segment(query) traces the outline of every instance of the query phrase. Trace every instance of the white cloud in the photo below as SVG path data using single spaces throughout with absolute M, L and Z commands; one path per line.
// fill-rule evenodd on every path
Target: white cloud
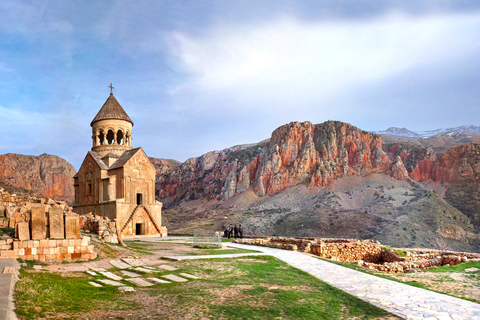
M 285 17 L 272 21 L 254 25 L 218 26 L 202 36 L 196 36 L 175 32 L 169 34 L 169 44 L 177 62 L 188 74 L 187 81 L 171 93 L 180 94 L 186 90 L 197 90 L 205 94 L 212 92 L 230 92 L 237 97 L 251 96 L 256 98 L 270 96 L 274 101 L 289 100 L 305 101 L 345 94 L 345 90 L 384 80 L 396 75 L 430 64 L 449 59 L 461 59 L 463 55 L 480 48 L 480 14 L 413 16 L 394 13 L 372 20 L 358 20 L 307 22 Z

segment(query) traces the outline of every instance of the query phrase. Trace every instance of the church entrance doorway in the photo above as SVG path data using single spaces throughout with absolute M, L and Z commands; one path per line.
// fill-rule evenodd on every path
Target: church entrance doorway
M 135 234 L 138 235 L 142 235 L 143 233 L 143 223 L 137 223 L 136 226 L 136 230 Z

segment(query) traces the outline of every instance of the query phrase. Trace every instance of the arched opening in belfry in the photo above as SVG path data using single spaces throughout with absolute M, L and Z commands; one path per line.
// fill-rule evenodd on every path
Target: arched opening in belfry
M 100 133 L 98 137 L 99 141 L 99 145 L 103 145 L 105 142 L 105 135 L 103 131 L 100 131 Z
M 123 142 L 124 138 L 123 131 L 119 130 L 118 129 L 117 136 L 117 144 L 119 145 L 123 145 L 124 141 Z
M 114 132 L 111 130 L 109 130 L 106 137 L 108 144 L 108 145 L 112 145 L 114 142 Z
M 130 137 L 130 133 L 127 131 L 125 139 L 125 143 L 127 146 L 131 146 Z

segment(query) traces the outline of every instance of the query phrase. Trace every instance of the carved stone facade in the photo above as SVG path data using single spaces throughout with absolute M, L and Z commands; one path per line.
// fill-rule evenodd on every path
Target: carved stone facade
M 143 150 L 139 148 L 132 148 L 132 121 L 111 93 L 107 100 L 91 123 L 93 144 L 92 149 L 87 154 L 77 174 L 74 178 L 75 196 L 74 211 L 79 214 L 92 214 L 107 217 L 117 223 L 117 227 L 123 237 L 166 236 L 167 232 L 166 228 L 161 226 L 161 215 L 162 203 L 155 201 L 155 184 L 156 172 L 155 168 Z

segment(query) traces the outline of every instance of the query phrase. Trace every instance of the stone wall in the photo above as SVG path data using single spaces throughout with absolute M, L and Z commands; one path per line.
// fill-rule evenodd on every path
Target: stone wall
M 97 258 L 93 245 L 90 244 L 90 238 L 81 236 L 80 232 L 81 218 L 70 210 L 73 210 L 65 202 L 27 196 L 18 196 L 9 193 L 0 188 L 0 227 L 15 228 L 15 238 L 0 240 L 0 258 L 20 258 L 26 260 L 33 260 L 41 262 L 59 260 L 85 260 Z
M 472 253 L 448 251 L 442 251 L 430 249 L 393 249 L 389 247 L 383 246 L 376 240 L 336 239 L 297 238 L 277 237 L 272 237 L 270 238 L 233 240 L 234 242 L 289 250 L 300 251 L 314 254 L 323 258 L 339 261 L 346 261 L 355 262 L 359 265 L 369 269 L 392 273 L 400 273 L 430 269 L 436 266 L 453 265 L 468 261 L 470 259 L 480 259 L 480 254 Z M 397 251 L 405 253 L 405 256 L 398 256 Z
M 0 240 L 0 258 L 20 258 L 26 260 L 33 260 L 41 262 L 49 262 L 61 260 L 87 260 L 94 259 L 98 256 L 94 251 L 94 246 L 90 244 L 90 237 L 84 237 L 81 239 L 70 239 L 56 240 L 52 239 L 34 240 L 26 240 L 22 241 L 15 239 Z

